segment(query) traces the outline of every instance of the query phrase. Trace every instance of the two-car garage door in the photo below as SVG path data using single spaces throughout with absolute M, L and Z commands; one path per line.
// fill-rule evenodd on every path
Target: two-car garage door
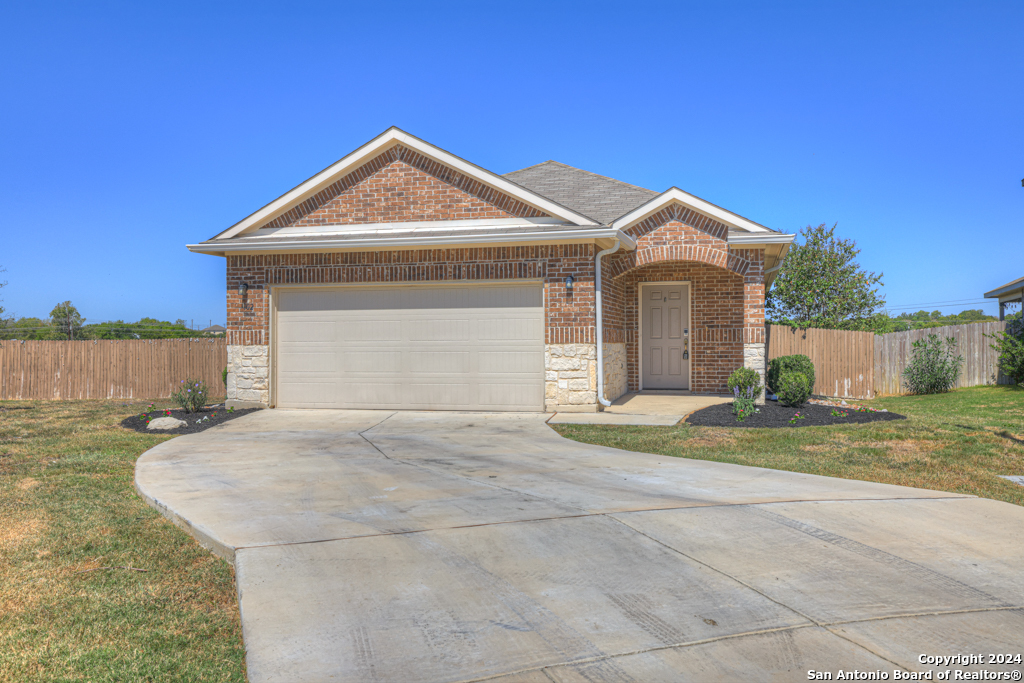
M 280 407 L 539 411 L 544 405 L 543 291 L 540 283 L 517 285 L 430 286 L 426 285 L 358 286 L 326 288 L 281 288 L 276 291 L 276 404 Z

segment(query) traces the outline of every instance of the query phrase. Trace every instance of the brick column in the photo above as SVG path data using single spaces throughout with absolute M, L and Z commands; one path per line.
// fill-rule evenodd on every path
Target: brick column
M 745 256 L 749 261 L 750 265 L 744 277 L 744 310 L 743 359 L 744 367 L 755 370 L 760 376 L 763 388 L 766 372 L 766 344 L 764 308 L 765 295 L 764 274 L 764 249 L 757 250 L 746 250 Z M 762 391 L 761 395 L 757 400 L 757 404 L 764 404 L 766 392 Z

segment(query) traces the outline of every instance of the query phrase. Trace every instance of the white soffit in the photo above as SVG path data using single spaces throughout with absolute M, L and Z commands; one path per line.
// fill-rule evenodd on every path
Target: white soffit
M 392 147 L 401 144 L 488 186 L 545 212 L 576 225 L 597 225 L 594 221 L 565 207 L 532 192 L 495 174 L 436 147 L 393 126 L 379 136 L 218 235 L 214 239 L 229 239 L 271 220 L 314 195 Z
M 620 230 L 624 230 L 656 213 L 672 203 L 679 203 L 693 210 L 711 217 L 732 228 L 752 233 L 762 233 L 773 234 L 772 230 L 683 191 L 677 187 L 673 187 L 613 222 L 613 227 Z

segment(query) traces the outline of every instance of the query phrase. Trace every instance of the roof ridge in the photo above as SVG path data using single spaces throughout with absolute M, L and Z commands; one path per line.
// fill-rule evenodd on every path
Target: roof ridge
M 554 164 L 569 169 L 581 172 L 602 179 L 607 180 L 639 190 L 658 194 L 656 191 L 629 183 L 621 180 L 576 167 L 554 160 L 548 160 L 534 165 L 513 171 L 504 175 L 509 175 L 541 166 L 545 164 Z

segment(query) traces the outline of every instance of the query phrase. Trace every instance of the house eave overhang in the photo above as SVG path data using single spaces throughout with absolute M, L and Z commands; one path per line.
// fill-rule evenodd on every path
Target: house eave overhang
M 1003 286 L 990 291 L 984 294 L 984 298 L 996 298 L 1003 302 L 1008 301 L 1012 301 L 1020 298 L 1024 292 L 1024 278 L 1020 278 Z
M 393 126 L 372 140 L 216 236 L 210 240 L 229 239 L 256 228 L 270 221 L 319 192 L 390 148 L 400 144 L 470 177 L 498 191 L 513 197 L 539 210 L 576 225 L 598 225 L 593 220 L 424 141 Z
M 612 226 L 617 229 L 624 230 L 644 220 L 654 214 L 675 203 L 680 204 L 714 219 L 733 229 L 753 233 L 778 234 L 770 229 L 740 216 L 675 187 L 673 187 L 630 212 L 612 222 Z
M 376 251 L 485 246 L 516 246 L 593 243 L 603 248 L 613 245 L 617 239 L 625 250 L 636 249 L 636 240 L 623 232 L 605 227 L 565 231 L 522 232 L 513 234 L 424 236 L 394 237 L 387 238 L 373 237 L 350 239 L 332 239 L 328 237 L 314 240 L 277 239 L 269 238 L 241 243 L 230 240 L 210 240 L 202 243 L 186 245 L 190 252 L 220 256 L 251 253 L 295 253 Z

